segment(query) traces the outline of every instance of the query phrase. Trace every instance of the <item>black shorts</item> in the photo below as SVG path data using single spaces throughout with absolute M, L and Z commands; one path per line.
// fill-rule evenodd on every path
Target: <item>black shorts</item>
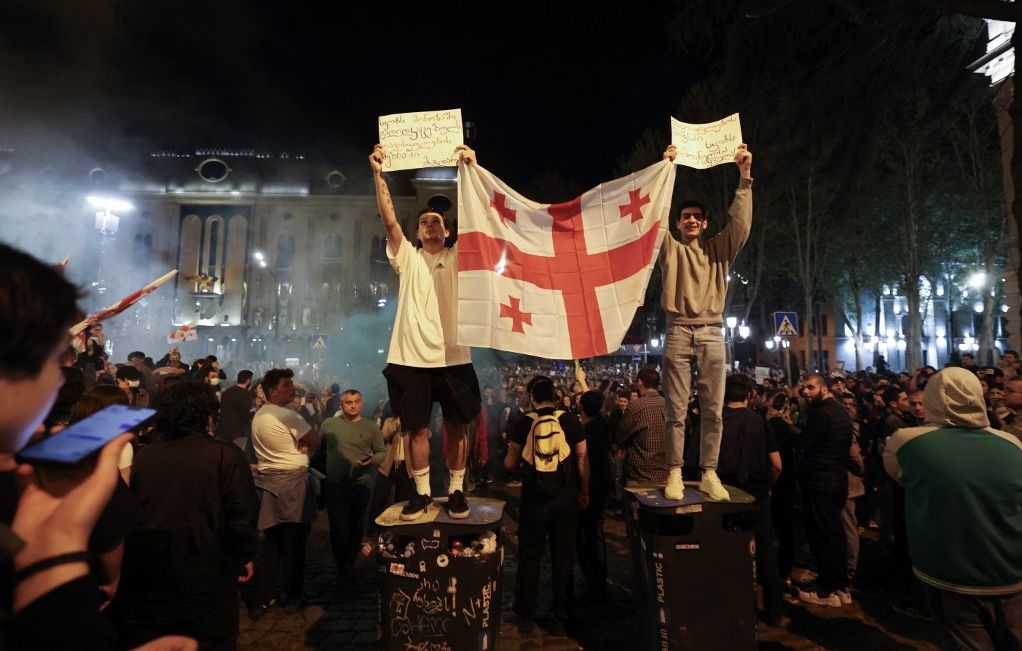
M 402 431 L 413 432 L 429 426 L 433 402 L 440 402 L 444 420 L 454 424 L 466 424 L 476 418 L 480 411 L 481 397 L 478 381 L 472 363 L 446 367 L 422 368 L 393 364 L 388 364 L 383 371 L 387 384 L 390 403 L 395 415 L 401 418 Z

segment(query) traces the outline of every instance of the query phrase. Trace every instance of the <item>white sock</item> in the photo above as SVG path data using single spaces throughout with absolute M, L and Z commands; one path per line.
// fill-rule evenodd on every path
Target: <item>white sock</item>
M 669 467 L 669 476 L 668 483 L 672 483 L 674 482 L 681 483 L 682 479 L 682 471 L 681 467 Z
M 464 478 L 465 474 L 465 469 L 456 470 L 454 469 L 450 469 L 450 483 L 449 494 L 452 494 L 456 491 L 463 491 Z
M 421 495 L 431 496 L 430 479 L 430 471 L 428 466 L 419 470 L 413 470 L 413 478 L 416 488 L 416 492 Z

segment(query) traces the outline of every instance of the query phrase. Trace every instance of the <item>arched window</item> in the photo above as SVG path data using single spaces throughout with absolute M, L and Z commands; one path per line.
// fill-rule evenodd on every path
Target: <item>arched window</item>
M 293 267 L 295 256 L 295 240 L 294 235 L 288 234 L 280 234 L 277 239 L 277 253 L 275 263 L 277 270 L 288 270 Z

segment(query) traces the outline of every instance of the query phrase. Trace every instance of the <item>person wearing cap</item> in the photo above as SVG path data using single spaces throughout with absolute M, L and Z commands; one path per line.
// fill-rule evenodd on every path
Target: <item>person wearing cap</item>
M 411 244 L 402 232 L 383 172 L 386 153 L 382 145 L 376 145 L 369 158 L 374 177 L 380 214 L 387 234 L 387 255 L 400 280 L 397 309 L 384 374 L 391 404 L 409 436 L 409 458 L 416 493 L 403 509 L 401 519 L 414 520 L 423 515 L 432 502 L 430 491 L 428 426 L 433 403 L 439 401 L 443 413 L 448 466 L 450 478 L 447 512 L 450 517 L 460 520 L 469 516 L 469 506 L 463 492 L 467 452 L 467 425 L 477 417 L 481 408 L 481 395 L 469 348 L 457 344 L 458 275 L 457 266 L 457 246 L 444 246 L 451 233 L 447 216 L 436 207 L 423 208 L 417 218 L 418 247 Z M 476 154 L 462 145 L 458 149 L 461 160 L 472 164 Z

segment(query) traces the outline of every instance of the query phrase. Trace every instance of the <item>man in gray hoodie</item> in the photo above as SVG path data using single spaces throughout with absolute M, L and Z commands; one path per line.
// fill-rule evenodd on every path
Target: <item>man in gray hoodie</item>
M 886 471 L 904 486 L 908 544 L 915 576 L 926 585 L 950 638 L 950 649 L 1022 649 L 1022 443 L 1015 437 L 990 427 L 979 379 L 967 369 L 949 367 L 931 378 L 924 391 L 925 426 L 900 429 L 889 438 L 883 456 Z
M 703 205 L 693 201 L 682 202 L 677 224 L 682 241 L 666 236 L 660 254 L 663 283 L 662 304 L 667 314 L 663 372 L 667 420 L 666 448 L 669 474 L 665 494 L 668 499 L 679 500 L 683 497 L 682 468 L 686 419 L 693 376 L 693 360 L 698 371 L 697 385 L 700 410 L 700 467 L 703 473 L 698 489 L 714 500 L 726 500 L 730 498 L 716 474 L 721 439 L 726 361 L 722 328 L 724 324 L 723 313 L 730 267 L 750 234 L 752 215 L 752 153 L 742 143 L 734 157 L 741 177 L 729 213 L 731 219 L 719 233 L 705 240 L 701 238 L 708 225 L 708 216 Z M 672 144 L 663 156 L 673 161 L 677 152 Z

